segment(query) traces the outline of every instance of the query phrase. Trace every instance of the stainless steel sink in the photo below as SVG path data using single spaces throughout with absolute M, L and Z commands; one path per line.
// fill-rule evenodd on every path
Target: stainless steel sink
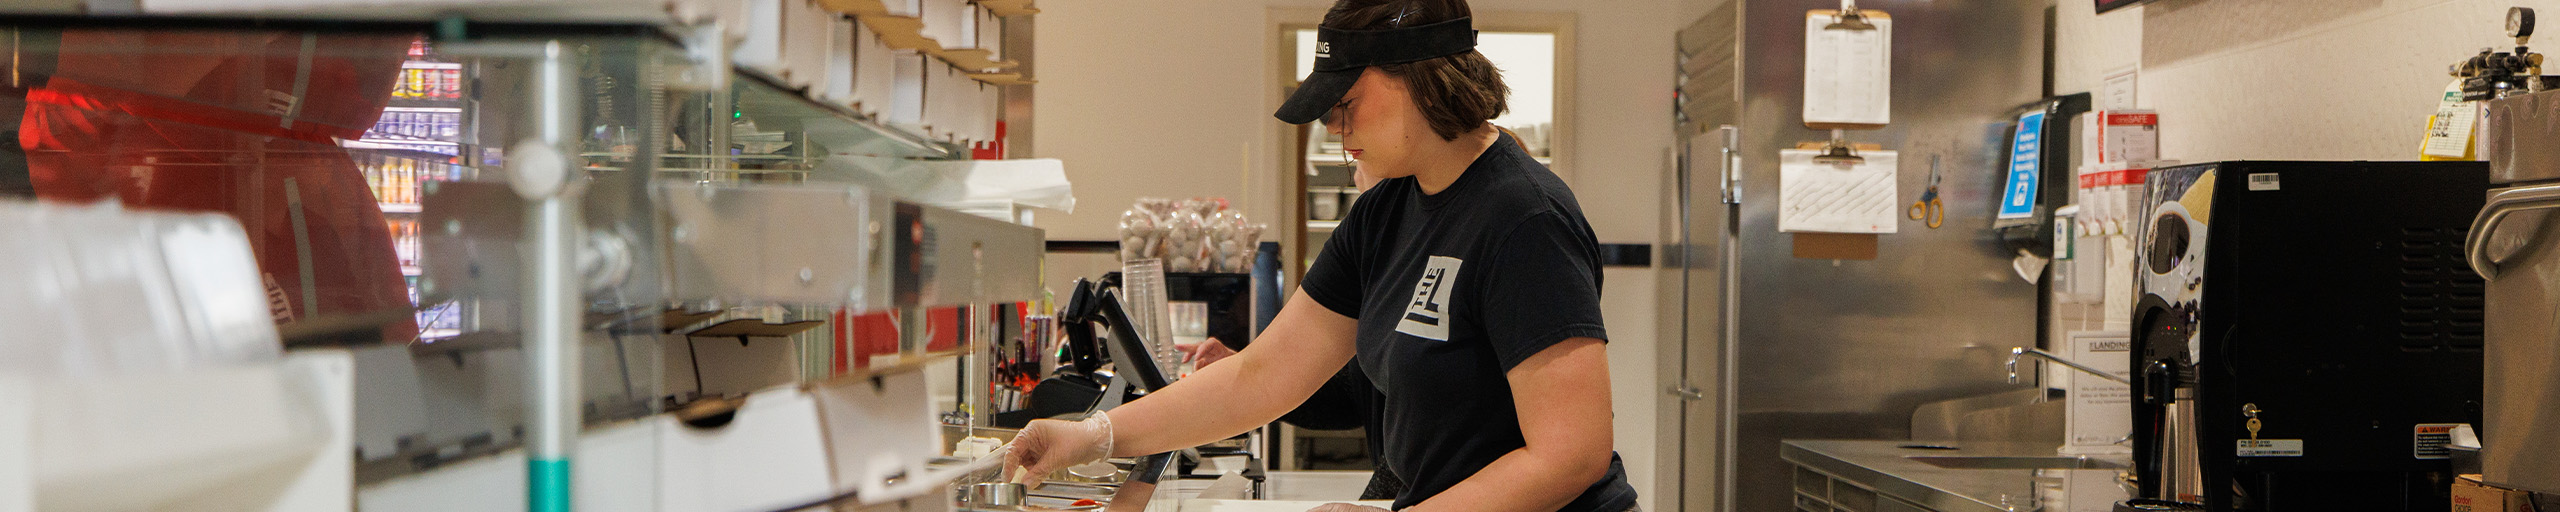
M 1982 456 L 1906 456 L 1907 459 L 1947 469 L 2123 469 L 2126 465 L 2114 461 L 2083 457 L 2047 456 L 1998 457 Z

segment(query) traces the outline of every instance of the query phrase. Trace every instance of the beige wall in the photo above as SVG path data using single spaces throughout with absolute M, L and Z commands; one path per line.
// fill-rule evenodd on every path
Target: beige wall
M 2414 160 L 2419 136 L 2441 90 L 2451 81 L 2445 67 L 2486 47 L 2512 47 L 2501 31 L 2504 10 L 2511 6 L 2534 7 L 2546 15 L 2560 14 L 2560 0 L 2167 0 L 2097 15 L 2088 1 L 2063 0 L 2057 21 L 2056 88 L 2063 93 L 2093 90 L 2104 72 L 2140 64 L 2140 102 L 2161 112 L 2163 156 L 2189 162 L 2243 159 Z
M 1271 118 L 1280 85 L 1273 56 L 1281 52 L 1271 30 L 1275 10 L 1302 12 L 1331 5 L 1320 0 L 1092 0 L 1047 7 L 1039 17 L 1036 42 L 1038 66 L 1033 156 L 1064 159 L 1082 208 L 1072 214 L 1042 211 L 1036 221 L 1055 240 L 1112 240 L 1119 213 L 1136 197 L 1226 196 L 1250 216 L 1268 223 L 1280 214 L 1281 162 L 1289 148 L 1276 144 L 1286 126 Z M 1659 194 L 1654 190 L 1667 166 L 1673 32 L 1702 8 L 1680 0 L 1623 0 L 1560 2 L 1533 0 L 1471 0 L 1477 12 L 1571 13 L 1575 24 L 1573 93 L 1569 100 L 1575 138 L 1557 166 L 1573 188 L 1603 243 L 1652 243 L 1657 234 Z M 1644 269 L 1609 269 L 1603 305 L 1613 338 L 1610 347 L 1617 444 L 1649 509 L 1662 510 L 1650 498 L 1658 493 L 1654 477 L 1657 379 L 1653 277 Z M 1053 270 L 1096 266 L 1080 260 Z
M 1222 196 L 1234 201 L 1258 219 L 1276 216 L 1279 160 L 1287 149 L 1274 143 L 1287 126 L 1271 118 L 1279 78 L 1267 58 L 1279 49 L 1268 37 L 1272 8 L 1321 9 L 1331 2 L 1308 0 L 1231 1 L 1099 0 L 1045 11 L 1039 16 L 1037 114 L 1031 130 L 1039 157 L 1065 159 L 1082 207 L 1076 213 L 1041 212 L 1037 221 L 1054 239 L 1109 240 L 1121 210 L 1136 197 Z M 1557 167 L 1570 169 L 1570 180 L 1603 242 L 1649 242 L 1655 236 L 1654 187 L 1665 165 L 1661 150 L 1669 146 L 1671 34 L 1680 24 L 1672 0 L 1557 2 L 1529 0 L 1475 0 L 1478 12 L 1569 12 L 1577 19 L 1573 153 Z

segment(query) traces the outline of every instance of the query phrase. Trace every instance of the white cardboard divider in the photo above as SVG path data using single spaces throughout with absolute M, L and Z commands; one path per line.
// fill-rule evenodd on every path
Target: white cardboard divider
M 856 110 L 866 115 L 881 116 L 893 102 L 897 85 L 896 80 L 898 69 L 896 52 L 890 48 L 866 26 L 855 22 L 855 48 L 852 98 L 856 104 Z
M 669 414 L 650 418 L 659 425 L 661 510 L 773 510 L 813 497 L 831 495 L 833 490 L 815 399 L 795 387 L 785 386 L 754 393 L 736 412 L 731 424 L 715 429 L 686 428 Z
M 977 8 L 973 5 L 974 21 L 972 25 L 976 38 L 976 47 L 990 52 L 990 60 L 1003 61 L 1002 41 L 1004 21 L 1002 17 L 982 8 Z
M 593 427 L 581 435 L 573 463 L 574 500 L 580 510 L 664 510 L 668 511 L 771 510 L 833 494 L 825 442 L 813 398 L 789 385 L 751 394 L 728 425 L 703 430 L 686 426 L 671 415 L 659 415 L 631 422 Z M 456 511 L 515 512 L 525 510 L 525 460 L 519 449 L 369 485 L 358 490 L 358 506 L 369 512 L 431 512 Z
M 797 3 L 802 0 L 746 0 L 745 16 L 740 24 L 743 28 L 745 37 L 733 52 L 731 58 L 737 65 L 779 76 L 779 72 L 783 65 L 783 35 L 785 3 Z
M 808 88 L 810 92 L 825 91 L 829 57 L 833 55 L 831 44 L 835 39 L 834 24 L 844 19 L 842 15 L 825 9 L 810 0 L 784 0 L 784 27 L 781 50 L 784 68 L 777 74 L 790 86 Z
M 927 61 L 926 68 L 925 90 L 920 122 L 928 136 L 935 139 L 948 140 L 954 124 L 953 100 L 955 96 L 954 82 L 968 81 L 964 76 L 957 73 L 949 64 L 936 59 Z
M 741 41 L 747 36 L 746 23 L 751 0 L 671 0 L 666 5 L 676 21 L 699 24 L 718 23 L 729 42 Z
M 996 127 L 1003 107 L 1003 87 L 979 84 L 980 97 L 977 104 L 980 110 L 974 118 L 976 122 L 976 136 L 972 140 L 983 142 L 992 142 L 998 139 Z
M 925 372 L 906 372 L 867 380 L 841 381 L 813 387 L 810 392 L 815 399 L 827 440 L 827 453 L 835 474 L 833 482 L 837 489 L 857 491 L 865 496 L 881 496 L 888 491 L 887 478 L 894 475 L 926 475 L 925 460 L 942 454 L 942 443 L 937 431 Z
M 500 454 L 449 464 L 424 473 L 403 476 L 356 489 L 357 509 L 369 512 L 446 512 L 450 511 L 519 512 L 526 510 L 526 462 L 522 450 L 511 450 Z M 658 506 L 660 460 L 657 456 L 659 424 L 653 419 L 593 427 L 580 436 L 572 463 L 573 502 L 578 509 L 622 511 L 677 510 Z
M 0 387 L 0 444 L 0 492 L 0 510 L 111 511 L 240 510 L 251 511 L 337 511 L 352 507 L 346 490 L 352 486 L 352 363 L 346 351 L 314 350 L 294 353 L 277 363 L 98 378 L 12 379 Z
M 889 124 L 907 129 L 920 129 L 923 123 L 927 97 L 927 80 L 929 65 L 940 64 L 928 57 L 918 54 L 898 53 L 894 60 L 893 88 L 883 117 Z
M 35 508 L 33 461 L 32 409 L 34 390 L 32 383 L 25 379 L 12 376 L 0 376 L 0 512 L 33 512 Z
M 793 88 L 807 88 L 814 92 L 825 90 L 829 58 L 834 55 L 832 44 L 836 39 L 835 25 L 845 19 L 842 15 L 826 10 L 808 0 L 748 0 L 745 38 L 731 56 L 737 64 L 778 78 L 783 85 Z
M 832 23 L 830 44 L 826 46 L 827 56 L 825 66 L 824 87 L 812 91 L 821 102 L 842 106 L 850 106 L 854 101 L 856 55 L 858 42 L 856 34 L 859 23 L 850 18 L 840 17 Z
M 942 42 L 942 49 L 968 49 L 972 46 L 978 46 L 978 40 L 968 26 L 970 22 L 970 10 L 975 10 L 975 5 L 968 5 L 968 0 L 922 0 L 922 12 L 915 18 L 924 18 L 924 36 Z
M 974 44 L 975 38 L 968 37 L 971 33 L 964 28 L 970 21 L 970 12 L 975 8 L 964 0 L 920 0 L 919 16 L 923 21 L 921 31 L 923 35 L 941 42 L 945 48 L 956 48 Z

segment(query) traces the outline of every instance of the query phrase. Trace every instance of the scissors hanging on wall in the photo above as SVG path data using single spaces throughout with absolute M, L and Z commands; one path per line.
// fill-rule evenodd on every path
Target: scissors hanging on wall
M 1935 229 L 1943 225 L 1945 216 L 1944 206 L 1939 194 L 1940 175 L 1939 170 L 1939 157 L 1932 154 L 1927 187 L 1921 197 L 1910 206 L 1907 212 L 1909 219 L 1924 221 L 1926 228 Z

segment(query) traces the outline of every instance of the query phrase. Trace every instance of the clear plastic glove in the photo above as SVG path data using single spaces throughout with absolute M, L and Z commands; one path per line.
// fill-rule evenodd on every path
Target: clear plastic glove
M 1393 512 L 1386 509 L 1381 508 L 1345 503 L 1330 503 L 1310 510 L 1309 512 Z
M 1030 422 L 1013 440 L 1006 464 L 1015 470 L 1012 482 L 1036 485 L 1048 475 L 1063 469 L 1108 458 L 1113 449 L 1113 434 L 1111 420 L 1105 412 L 1097 411 L 1087 419 L 1075 422 L 1043 419 Z

